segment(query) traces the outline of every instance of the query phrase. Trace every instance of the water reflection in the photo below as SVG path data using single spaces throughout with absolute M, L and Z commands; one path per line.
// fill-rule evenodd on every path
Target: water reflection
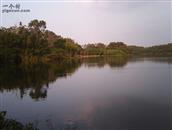
M 4 109 L 11 117 L 16 119 L 22 123 L 32 122 L 42 130 L 47 130 L 51 129 L 56 130 L 171 130 L 171 71 L 171 59 L 163 58 L 157 59 L 159 58 L 135 58 L 131 59 L 119 57 L 101 57 L 97 58 L 92 58 L 63 61 L 57 64 L 41 64 L 43 63 L 27 66 L 1 65 L 0 72 L 0 89 L 1 93 L 4 97 Z M 16 90 L 20 92 L 21 101 L 11 93 Z M 41 100 L 46 99 L 45 102 Z
M 151 102 L 151 103 L 145 100 L 131 97 L 126 97 L 123 95 L 124 96 L 114 97 L 113 96 L 113 100 L 111 99 L 100 102 L 95 105 L 93 110 L 88 114 L 87 112 L 87 115 L 92 115 L 87 117 L 87 121 L 90 126 L 90 128 L 92 128 L 95 130 L 115 130 L 113 129 L 122 130 L 171 130 L 171 111 L 170 100 L 168 97 L 167 99 L 169 103 L 167 104 L 160 104 Z M 106 104 L 102 104 L 102 102 L 104 103 Z
M 107 57 L 97 57 L 87 58 L 83 59 L 84 64 L 86 65 L 84 66 L 93 67 L 97 67 L 101 68 L 105 66 L 106 65 L 107 65 L 113 68 L 114 67 L 120 67 L 120 68 L 125 66 L 129 60 L 129 58 L 125 57 L 117 57 L 113 56 L 109 56 Z
M 147 61 L 157 63 L 165 63 L 172 64 L 172 57 L 148 57 L 150 58 L 146 57 L 145 58 L 143 57 L 144 58 L 136 57 L 135 58 L 131 58 L 130 61 L 131 62 L 140 62 Z
M 55 81 L 59 78 L 63 78 L 72 75 L 81 65 L 83 63 L 89 67 L 95 66 L 98 67 L 102 67 L 106 65 L 107 64 L 112 67 L 120 67 L 124 66 L 127 62 L 127 58 L 115 57 L 104 57 L 106 58 L 101 57 L 99 58 L 93 58 L 81 59 L 73 60 L 63 61 L 57 64 L 46 64 L 40 63 L 29 65 L 22 65 L 4 64 L 0 66 L 0 90 L 2 93 L 5 89 L 6 90 L 10 91 L 15 89 L 19 89 L 21 99 L 29 90 L 29 95 L 34 99 L 38 100 L 39 99 L 43 99 L 47 97 L 47 90 L 49 86 L 50 83 Z
M 59 78 L 68 76 L 75 72 L 80 65 L 80 63 L 79 61 L 71 60 L 69 61 L 65 61 L 58 64 L 45 64 L 41 63 L 29 65 L 13 65 L 9 64 L 1 65 L 0 70 L 0 91 L 2 92 L 6 90 L 9 91 L 15 90 L 19 90 L 20 92 L 20 97 L 23 98 L 23 97 L 29 90 L 29 93 L 30 97 L 36 100 L 46 98 L 47 96 L 47 90 L 49 86 L 50 83 L 55 81 Z
M 49 88 L 49 84 L 55 81 L 60 78 L 64 78 L 68 76 L 70 76 L 83 64 L 88 67 L 96 67 L 101 68 L 107 65 L 111 67 L 112 68 L 121 68 L 125 66 L 129 62 L 135 62 L 147 60 L 155 62 L 159 62 L 162 63 L 166 62 L 170 64 L 171 62 L 172 64 L 172 59 L 166 58 L 145 58 L 147 59 L 141 58 L 137 58 L 129 59 L 125 57 L 94 57 L 92 58 L 88 58 L 64 61 L 61 62 L 57 64 L 46 64 L 40 63 L 29 65 L 18 65 L 6 64 L 0 65 L 0 91 L 2 92 L 5 90 L 10 91 L 15 90 L 19 90 L 20 92 L 20 96 L 21 98 L 29 92 L 29 94 L 31 98 L 36 100 L 43 99 L 47 97 L 47 89 Z

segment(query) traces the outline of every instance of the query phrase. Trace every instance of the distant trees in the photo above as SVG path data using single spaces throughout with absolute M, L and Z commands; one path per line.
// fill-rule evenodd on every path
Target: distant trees
M 150 47 L 147 47 L 143 48 L 145 47 L 133 46 L 128 46 L 128 47 L 130 51 L 133 56 L 140 56 L 153 57 L 151 56 L 156 57 L 172 57 L 172 43 L 167 43 L 169 44 L 159 45 L 158 45 Z
M 67 57 L 72 57 L 76 55 L 79 55 L 81 50 L 82 50 L 81 46 L 78 44 L 73 40 L 69 38 L 60 38 L 56 40 L 53 43 L 53 45 L 51 49 L 51 53 L 47 56 L 52 58 L 49 59 L 57 59 L 55 60 Z
M 107 48 L 106 47 L 106 45 L 102 43 L 97 43 L 95 44 L 96 48 L 103 49 Z
M 168 57 L 172 57 L 172 43 L 164 44 L 165 45 L 160 45 L 149 47 L 131 46 L 132 45 L 127 46 L 125 43 L 121 42 L 110 42 L 107 46 L 102 43 L 89 44 L 85 45 L 84 46 L 84 51 L 83 55 L 106 55 L 123 56 L 151 56 Z
M 172 43 L 169 43 L 165 45 L 158 45 L 150 47 L 145 48 L 144 51 L 144 56 L 153 56 L 151 55 L 155 56 L 160 57 L 166 56 L 167 57 L 172 57 Z
M 86 44 L 88 45 L 84 45 L 84 51 L 83 55 L 98 55 L 98 50 L 95 45 L 96 44 Z
M 84 55 L 104 55 L 105 54 L 106 46 L 105 44 L 101 43 L 96 43 L 94 44 L 90 44 L 84 45 Z
M 131 55 L 136 56 L 140 56 L 144 54 L 144 52 L 145 48 L 143 47 L 137 46 L 131 45 L 133 46 L 128 46 L 128 48 L 130 52 Z
M 116 48 L 126 48 L 128 46 L 122 42 L 110 42 L 107 47 L 107 48 L 111 49 Z
M 128 55 L 127 54 L 129 51 L 127 47 L 127 45 L 122 42 L 110 42 L 106 47 L 106 45 L 102 43 L 88 44 L 84 46 L 84 54 L 87 55 L 117 55 L 115 56 L 119 55 L 122 56 Z
M 110 42 L 107 47 L 107 54 L 110 55 L 125 56 L 129 55 L 129 49 L 128 51 L 127 45 L 122 42 Z
M 102 55 L 101 56 L 105 54 L 106 54 L 106 45 L 105 45 L 102 43 L 96 43 L 95 46 L 96 47 L 98 51 L 98 55 Z

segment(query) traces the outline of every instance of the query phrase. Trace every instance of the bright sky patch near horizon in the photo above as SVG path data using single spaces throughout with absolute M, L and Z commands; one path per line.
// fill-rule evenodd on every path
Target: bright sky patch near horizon
M 122 41 L 126 43 L 126 44 L 142 46 L 149 46 L 161 44 L 166 44 L 172 42 L 172 5 L 172 1 L 136 1 L 122 1 L 111 1 L 107 2 L 103 1 L 90 1 L 78 2 L 80 1 L 72 2 L 55 2 L 51 1 L 49 2 L 44 0 L 37 2 L 31 1 L 23 2 L 16 0 L 16 2 L 11 2 L 8 0 L 4 0 L 1 5 L 13 3 L 14 4 L 19 3 L 22 8 L 32 10 L 28 13 L 2 13 L 2 26 L 9 27 L 14 25 L 18 25 L 21 20 L 23 24 L 28 24 L 28 22 L 34 19 L 45 20 L 47 24 L 47 29 L 52 31 L 59 35 L 64 37 L 68 37 L 73 39 L 80 44 L 94 43 L 101 42 L 107 44 L 112 41 Z

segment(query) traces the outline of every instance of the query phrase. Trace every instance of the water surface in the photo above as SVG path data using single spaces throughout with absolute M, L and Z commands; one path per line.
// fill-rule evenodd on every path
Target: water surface
M 40 128 L 42 130 L 52 129 L 59 130 L 134 130 L 171 130 L 171 117 L 172 103 L 171 99 L 172 77 L 171 78 L 172 70 L 171 59 L 165 58 L 137 58 L 129 59 L 113 57 L 106 58 L 93 58 L 63 62 L 56 64 L 38 64 L 27 66 L 2 65 L 0 71 L 0 101 L 1 99 L 0 109 L 7 111 L 8 118 L 15 119 L 23 123 L 33 122 L 35 126 Z

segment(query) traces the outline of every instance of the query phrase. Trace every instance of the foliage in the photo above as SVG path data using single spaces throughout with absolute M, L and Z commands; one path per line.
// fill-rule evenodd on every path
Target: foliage
M 131 50 L 132 55 L 136 56 L 140 56 L 153 57 L 172 57 L 172 43 L 167 43 L 169 44 L 160 45 L 149 47 L 144 47 L 146 48 L 142 47 L 134 46 L 129 46 L 130 52 Z
M 57 35 L 50 31 L 46 30 L 46 22 L 44 21 L 33 20 L 27 25 L 29 26 L 23 26 L 21 22 L 19 26 L 12 27 L 8 28 L 1 28 L 0 31 L 0 61 L 3 62 L 24 63 L 34 63 L 39 61 L 59 59 L 66 57 L 73 56 L 80 53 L 81 47 L 81 46 L 77 44 L 74 40 L 67 38 L 62 38 L 61 36 L 57 36 Z
M 128 50 L 127 45 L 122 42 L 110 42 L 107 46 L 102 43 L 90 44 L 85 45 L 84 48 L 84 55 L 101 55 L 99 56 L 106 55 L 121 56 L 127 56 L 129 53 L 129 48 Z
M 168 57 L 172 57 L 172 43 L 168 43 L 170 44 L 162 45 L 154 46 L 145 48 L 144 53 L 145 56 L 152 56 L 152 55 L 156 57 L 164 57 L 164 56 Z

